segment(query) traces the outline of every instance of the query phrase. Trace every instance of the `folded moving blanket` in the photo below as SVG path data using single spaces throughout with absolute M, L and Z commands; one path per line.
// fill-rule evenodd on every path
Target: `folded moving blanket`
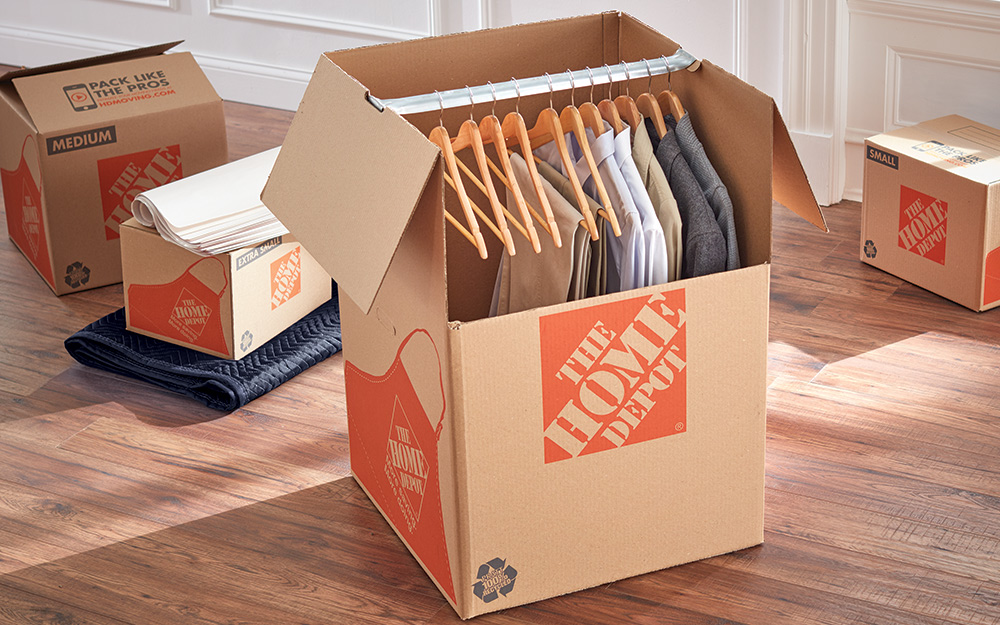
M 335 287 L 332 298 L 283 332 L 238 361 L 224 359 L 131 332 L 126 329 L 124 308 L 98 320 L 66 339 L 65 346 L 71 356 L 85 365 L 138 379 L 195 399 L 214 409 L 232 411 L 279 386 L 305 370 L 339 351 L 342 347 L 338 295 Z

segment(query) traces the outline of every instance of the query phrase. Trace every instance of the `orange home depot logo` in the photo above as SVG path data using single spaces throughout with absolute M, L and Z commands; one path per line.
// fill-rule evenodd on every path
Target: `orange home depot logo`
M 985 263 L 984 291 L 983 296 L 983 306 L 988 305 L 1000 300 L 1000 247 L 994 249 L 987 255 Z
M 406 413 L 397 397 L 394 404 L 386 454 L 385 472 L 393 491 L 396 495 L 408 528 L 412 532 L 419 521 L 429 470 L 429 464 L 411 427 Z
M 179 145 L 173 145 L 99 160 L 97 164 L 101 194 L 106 240 L 119 239 L 119 227 L 121 223 L 131 217 L 131 204 L 137 194 L 182 178 L 181 155 Z
M 945 265 L 945 254 L 947 230 L 947 203 L 905 186 L 900 186 L 900 205 L 898 246 L 940 264 Z
M 270 264 L 271 285 L 271 309 L 274 310 L 301 292 L 301 281 L 300 246 L 296 246 L 293 250 Z
M 548 463 L 676 434 L 686 429 L 686 329 L 685 290 L 677 289 L 640 297 L 540 317 L 544 450 L 544 460 Z

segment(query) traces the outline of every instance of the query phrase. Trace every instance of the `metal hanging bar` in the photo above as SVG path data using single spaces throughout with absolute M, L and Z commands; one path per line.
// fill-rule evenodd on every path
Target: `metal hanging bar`
M 594 72 L 584 69 L 551 75 L 551 85 L 546 75 L 512 81 L 456 89 L 400 98 L 380 100 L 369 94 L 368 99 L 379 111 L 388 108 L 403 115 L 460 107 L 558 91 L 590 85 L 598 85 L 650 77 L 688 68 L 698 62 L 696 58 L 682 49 L 678 49 L 676 53 L 667 58 L 645 59 L 633 62 L 610 65 L 610 71 Z

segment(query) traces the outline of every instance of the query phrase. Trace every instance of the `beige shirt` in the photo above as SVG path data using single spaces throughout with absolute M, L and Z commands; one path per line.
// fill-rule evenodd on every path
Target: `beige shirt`
M 496 314 L 512 313 L 573 300 L 582 292 L 585 296 L 590 249 L 584 237 L 582 245 L 580 231 L 586 238 L 587 232 L 581 224 L 582 215 L 543 177 L 542 186 L 553 212 L 563 245 L 557 249 L 549 236 L 542 237 L 540 253 L 536 253 L 526 246 L 513 257 L 505 253 L 502 258 L 494 295 Z M 526 163 L 520 155 L 512 154 L 510 158 L 516 181 L 527 201 L 537 208 L 540 204 L 537 200 Z M 516 214 L 516 205 L 512 192 L 507 193 L 507 205 L 512 214 Z
M 668 183 L 666 176 L 656 158 L 645 124 L 639 124 L 634 137 L 632 149 L 632 156 L 654 207 L 655 212 L 663 230 L 669 262 L 668 268 L 669 280 L 673 281 L 681 278 L 681 269 L 683 261 L 682 222 L 677 203 Z
M 600 205 L 585 193 L 589 208 L 597 223 L 597 230 L 601 235 L 598 241 L 591 241 L 589 233 L 583 224 L 576 234 L 577 239 L 575 251 L 579 250 L 580 257 L 576 264 L 580 268 L 574 280 L 575 292 L 581 296 L 572 299 L 578 299 L 606 294 L 607 269 L 606 264 L 606 244 L 604 220 L 597 215 Z M 565 201 L 575 208 L 576 197 L 570 180 L 545 161 L 536 164 L 539 173 L 543 179 L 554 187 Z

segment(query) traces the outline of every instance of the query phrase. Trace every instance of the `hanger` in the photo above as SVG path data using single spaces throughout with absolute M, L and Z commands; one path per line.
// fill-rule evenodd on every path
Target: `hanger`
M 555 142 L 556 147 L 574 191 L 578 204 L 586 222 L 587 228 L 593 240 L 598 240 L 599 235 L 594 218 L 586 199 L 586 195 L 576 174 L 573 160 L 569 154 L 558 113 L 553 109 L 552 95 L 553 91 L 551 79 L 548 73 L 545 73 L 550 85 L 550 106 L 539 113 L 534 127 L 528 131 L 528 138 L 532 141 L 546 137 Z
M 432 129 L 428 137 L 430 141 L 434 143 L 441 149 L 447 170 L 451 175 L 445 174 L 446 180 L 455 191 L 469 227 L 467 231 L 463 228 L 459 229 L 476 247 L 482 259 L 486 259 L 489 255 L 470 201 L 462 184 L 455 158 L 450 137 L 443 123 L 444 102 L 440 92 L 436 91 L 441 106 L 439 121 L 439 126 Z M 459 222 L 445 210 L 447 220 L 457 227 Z
M 631 79 L 627 64 L 624 60 L 621 64 L 624 68 L 626 75 L 626 94 L 618 96 L 614 101 L 616 107 L 623 120 L 631 126 L 633 131 L 642 121 L 642 117 L 634 101 L 629 94 L 629 83 Z
M 486 195 L 492 207 L 497 226 L 502 234 L 505 248 L 512 257 L 516 254 L 514 243 L 504 215 L 505 207 L 498 199 L 489 171 L 482 137 L 473 115 L 474 104 L 472 90 L 466 85 L 470 98 L 470 117 L 461 126 L 458 134 L 452 141 L 452 148 L 454 152 L 458 152 L 467 147 L 471 146 L 486 190 Z
M 679 121 L 686 114 L 677 95 L 670 88 L 672 72 L 670 69 L 669 62 L 665 55 L 660 55 L 666 65 L 668 70 L 667 76 L 668 78 L 668 84 L 667 89 L 661 92 L 657 97 L 657 101 L 661 108 L 669 110 L 675 121 Z
M 557 249 L 562 247 L 561 237 L 549 202 L 543 187 L 541 177 L 532 158 L 531 146 L 525 122 L 519 111 L 519 106 L 521 95 L 518 81 L 513 77 L 511 77 L 518 95 L 514 111 L 506 115 L 501 126 L 502 134 L 505 139 L 516 139 L 521 148 L 522 154 L 526 162 L 535 192 L 544 214 L 544 219 L 528 204 L 529 209 L 534 213 L 535 217 L 552 238 Z
M 604 67 L 607 71 L 609 80 L 608 87 L 608 97 L 598 104 L 598 108 L 604 120 L 610 123 L 616 135 L 622 132 L 624 128 L 620 115 L 611 98 L 612 82 L 612 73 L 608 65 L 604 63 Z
M 589 101 L 582 103 L 579 108 L 581 116 L 587 128 L 591 129 L 594 133 L 595 137 L 599 136 L 605 132 L 605 126 L 599 110 L 593 101 L 594 80 L 593 73 L 589 67 L 585 67 L 590 77 L 591 88 Z
M 506 176 L 500 176 L 501 180 L 511 191 L 525 228 L 519 228 L 528 239 L 535 253 L 541 252 L 540 243 L 524 198 L 515 177 L 509 158 L 500 120 L 495 116 L 496 92 L 492 83 L 488 81 L 489 86 L 493 94 L 493 108 L 490 115 L 483 118 L 479 126 L 482 137 L 484 142 L 492 142 Z M 489 163 L 496 172 L 496 166 L 490 160 Z M 521 225 L 515 220 L 511 220 L 514 224 Z
M 651 91 L 651 86 L 652 76 L 648 59 L 643 59 L 649 75 L 649 80 L 646 92 L 639 95 L 636 101 L 636 105 L 639 111 L 646 117 L 651 119 L 659 138 L 662 139 L 667 132 L 666 126 L 662 112 L 657 100 L 653 95 Z

